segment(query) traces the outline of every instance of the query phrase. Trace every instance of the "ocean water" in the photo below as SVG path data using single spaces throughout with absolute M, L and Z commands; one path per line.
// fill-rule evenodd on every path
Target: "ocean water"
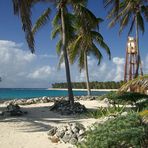
M 0 100 L 14 99 L 27 98 L 25 99 L 29 98 L 40 97 L 46 96 L 53 97 L 63 96 L 67 96 L 68 92 L 65 90 L 54 90 L 38 89 L 20 89 L 22 88 L 16 89 L 8 89 L 0 88 Z M 85 91 L 73 91 L 74 95 L 77 96 L 87 95 L 87 92 Z M 104 91 L 94 91 L 93 90 L 92 95 L 102 95 L 108 93 Z

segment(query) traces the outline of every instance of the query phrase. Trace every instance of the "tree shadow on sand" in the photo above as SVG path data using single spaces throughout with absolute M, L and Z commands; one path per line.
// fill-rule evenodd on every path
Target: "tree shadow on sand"
M 22 107 L 24 106 L 21 106 L 21 110 L 23 111 L 27 111 L 29 113 L 22 116 L 16 117 L 10 117 L 6 116 L 0 117 L 0 122 L 6 123 L 10 123 L 11 124 L 12 122 L 16 124 L 14 125 L 17 125 L 17 130 L 25 132 L 40 132 L 47 131 L 53 127 L 54 126 L 58 126 L 62 125 L 66 123 L 78 122 L 80 123 L 87 119 L 88 117 L 84 114 L 74 115 L 64 116 L 66 115 L 61 115 L 52 111 L 50 111 L 49 106 L 43 106 L 39 107 L 39 106 L 34 107 L 27 105 L 29 106 Z M 0 107 L 0 110 L 2 110 L 5 108 Z

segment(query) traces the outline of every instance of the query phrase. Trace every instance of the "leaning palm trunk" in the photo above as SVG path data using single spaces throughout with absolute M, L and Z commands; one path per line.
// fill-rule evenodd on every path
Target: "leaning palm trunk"
M 89 80 L 88 67 L 87 54 L 87 52 L 84 52 L 84 62 L 85 70 L 86 78 L 87 92 L 88 96 L 92 95 L 91 94 L 90 85 L 89 84 Z
M 135 78 L 139 77 L 138 76 L 139 67 L 140 65 L 141 75 L 143 75 L 142 66 L 140 54 L 139 45 L 139 36 L 138 27 L 137 16 L 135 21 L 136 31 L 136 38 L 137 52 L 137 65 L 136 69 Z
M 66 45 L 67 44 L 66 41 L 66 32 L 65 27 L 64 12 L 64 8 L 60 8 L 61 10 L 61 17 L 62 31 L 62 45 L 63 45 L 62 49 L 64 56 L 65 64 L 66 72 L 66 76 L 67 80 L 68 90 L 69 102 L 72 106 L 74 104 L 74 100 L 72 88 L 70 74 L 69 62 L 67 54 Z

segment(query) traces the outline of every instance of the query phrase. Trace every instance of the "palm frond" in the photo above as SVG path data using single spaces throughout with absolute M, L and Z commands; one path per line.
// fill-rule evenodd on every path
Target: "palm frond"
M 138 13 L 137 16 L 137 20 L 139 28 L 142 32 L 143 34 L 145 30 L 144 24 L 144 21 L 140 13 Z
M 92 44 L 91 49 L 91 53 L 98 59 L 98 63 L 99 65 L 103 57 L 99 49 L 97 48 L 95 44 Z
M 75 11 L 76 16 L 79 17 L 79 20 L 81 24 L 83 23 L 82 20 L 85 20 L 86 22 L 85 18 L 86 20 L 87 18 L 87 25 L 92 26 L 99 27 L 97 26 L 99 22 L 97 17 L 87 8 L 80 4 L 76 6 Z
M 103 37 L 99 32 L 95 31 L 91 31 L 91 34 L 93 38 L 99 40 L 103 40 Z
M 32 28 L 31 16 L 32 12 L 31 11 L 32 1 L 26 0 L 13 0 L 12 3 L 13 1 L 14 14 L 16 15 L 20 15 L 22 24 L 22 28 L 25 33 L 25 35 L 29 48 L 30 49 L 33 54 L 35 50 L 34 49 L 34 38 L 31 30 Z
M 111 60 L 111 55 L 110 48 L 108 46 L 104 41 L 105 40 L 101 40 L 99 44 L 106 52 L 109 57 L 109 60 Z
M 55 28 L 55 26 L 59 25 L 60 17 L 60 13 L 61 13 L 59 9 L 52 21 L 52 24 Z
M 47 8 L 43 13 L 38 19 L 32 29 L 33 34 L 34 34 L 42 27 L 46 24 L 49 18 L 49 15 L 51 11 L 50 8 Z
M 80 73 L 83 68 L 84 70 L 84 53 L 81 49 L 78 61 L 80 70 Z
M 111 54 L 110 49 L 106 43 L 105 43 L 101 34 L 97 32 L 93 31 L 92 30 L 93 37 L 95 40 L 97 44 L 98 42 L 98 45 L 104 49 L 105 49 L 105 50 L 109 57 L 110 60 L 111 58 Z
M 112 12 L 111 11 L 109 13 L 111 12 L 112 13 L 112 15 L 118 15 L 119 12 L 119 7 L 120 7 L 120 0 L 103 0 L 105 9 L 106 7 L 113 5 L 113 9 L 114 9 L 114 11 L 112 11 Z M 112 13 L 113 12 L 113 13 Z
M 119 33 L 120 35 L 121 33 L 125 27 L 126 27 L 128 23 L 130 18 L 130 14 L 128 12 L 127 14 L 123 16 L 120 22 L 120 26 Z
M 58 26 L 54 27 L 54 31 L 53 29 L 51 36 L 51 39 L 54 39 L 60 32 L 61 34 L 61 25 L 56 25 Z
M 78 50 L 79 51 L 81 41 L 82 37 L 83 36 L 78 36 L 76 40 L 70 44 L 69 49 L 70 47 L 70 53 L 69 51 L 70 56 L 69 54 L 70 59 L 69 59 L 71 64 L 75 63 L 74 62 L 77 58 L 78 53 L 79 54 Z
M 62 40 L 59 40 L 57 44 L 56 45 L 56 51 L 58 55 L 60 55 L 62 50 Z
M 135 22 L 135 17 L 134 17 L 131 24 L 128 34 L 128 37 L 130 35 L 133 30 Z
M 119 92 L 129 91 L 127 90 L 131 87 L 136 87 L 134 88 L 139 87 L 145 90 L 148 90 L 148 75 L 144 75 L 146 76 L 140 76 L 134 79 L 129 81 L 122 86 L 119 90 Z
M 113 20 L 109 23 L 108 27 L 109 25 L 109 29 L 110 28 L 114 27 L 117 22 L 119 21 L 119 17 L 117 15 L 116 17 L 112 19 Z
M 141 10 L 143 14 L 144 12 L 144 15 L 147 22 L 148 20 L 148 5 L 146 6 L 142 5 L 144 6 L 141 6 Z

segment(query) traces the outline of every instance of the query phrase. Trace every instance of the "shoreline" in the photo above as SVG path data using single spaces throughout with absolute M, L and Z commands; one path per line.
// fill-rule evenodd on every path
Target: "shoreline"
M 8 99 L 4 100 L 6 99 L 1 100 L 0 98 L 0 104 L 8 104 L 13 103 L 11 104 L 26 105 L 34 104 L 43 103 L 49 103 L 57 101 L 66 100 L 69 98 L 66 96 L 52 97 L 44 96 L 42 97 L 28 98 L 29 99 L 23 98 Z M 74 96 L 75 101 L 86 100 L 96 100 L 95 98 L 99 97 L 97 96 Z
M 100 119 L 87 118 L 83 116 L 75 115 L 66 115 L 61 115 L 55 112 L 49 110 L 49 107 L 53 105 L 53 101 L 48 103 L 43 103 L 26 105 L 20 106 L 22 110 L 22 111 L 26 111 L 29 113 L 19 117 L 16 117 L 2 118 L 2 122 L 0 122 L 0 147 L 3 148 L 17 148 L 15 147 L 24 148 L 43 148 L 41 147 L 50 148 L 75 148 L 75 146 L 74 146 L 69 143 L 61 143 L 63 142 L 53 143 L 50 139 L 49 141 L 48 131 L 54 127 L 60 127 L 67 126 L 67 124 L 74 123 L 80 123 L 84 125 L 84 127 L 88 129 L 90 126 L 96 122 L 102 122 L 102 119 L 98 120 Z M 87 100 L 86 101 L 80 100 L 79 102 L 83 105 L 88 109 L 96 109 L 101 106 L 106 106 L 106 104 L 99 102 L 95 100 L 91 101 Z M 0 104 L 0 108 L 2 109 L 6 107 L 6 104 Z
M 91 89 L 91 91 L 108 91 L 106 92 L 113 91 L 118 91 L 118 89 Z M 46 90 L 67 90 L 69 89 L 61 88 L 49 88 Z M 87 91 L 87 89 L 71 89 L 74 91 Z

